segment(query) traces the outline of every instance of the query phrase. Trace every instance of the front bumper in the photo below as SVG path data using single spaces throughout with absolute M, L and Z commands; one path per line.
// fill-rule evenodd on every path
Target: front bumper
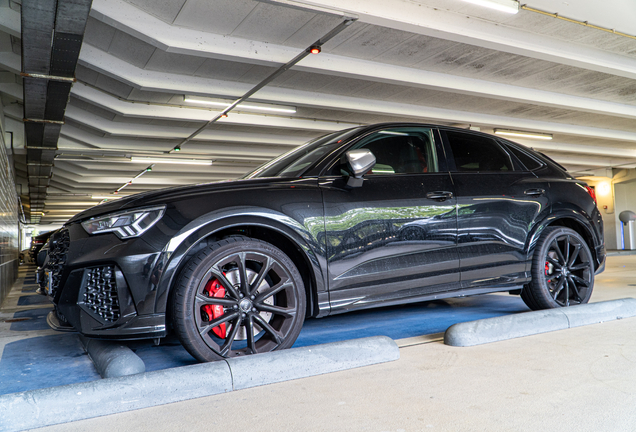
M 157 247 L 139 238 L 122 241 L 112 234 L 89 236 L 79 224 L 73 224 L 59 234 L 53 243 L 49 258 L 49 269 L 52 273 L 52 284 L 50 296 L 59 311 L 77 331 L 86 336 L 104 338 L 132 339 L 164 337 L 167 333 L 165 313 L 155 313 L 156 283 L 160 276 L 156 264 L 161 254 Z

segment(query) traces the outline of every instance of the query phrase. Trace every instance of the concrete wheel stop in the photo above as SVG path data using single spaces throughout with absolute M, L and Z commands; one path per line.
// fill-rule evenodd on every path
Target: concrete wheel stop
M 114 342 L 87 338 L 80 336 L 79 338 L 101 377 L 104 378 L 111 378 L 144 373 L 146 369 L 143 361 L 128 347 Z
M 447 345 L 462 347 L 472 346 L 549 332 L 636 316 L 636 298 L 625 298 L 616 300 L 580 305 L 556 309 L 543 310 L 491 318 L 454 324 L 446 330 L 443 342 Z
M 379 336 L 291 349 L 163 370 L 104 379 L 95 381 L 10 394 L 0 396 L 0 430 L 10 432 L 42 427 L 208 396 L 269 384 L 334 372 L 391 361 L 399 359 L 399 348 L 393 340 L 384 336 Z M 104 361 L 104 369 L 108 371 L 113 362 L 110 357 L 99 353 L 104 347 L 98 343 L 91 348 L 92 340 L 86 350 L 91 350 Z

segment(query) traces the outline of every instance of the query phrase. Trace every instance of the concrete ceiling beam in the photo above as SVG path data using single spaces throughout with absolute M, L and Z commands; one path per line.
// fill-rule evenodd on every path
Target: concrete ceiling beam
M 566 156 L 562 155 L 554 155 L 550 154 L 550 157 L 561 164 L 584 166 L 607 167 L 619 168 L 636 164 L 636 158 L 613 158 L 591 157 L 570 155 Z
M 67 160 L 62 158 L 55 161 L 57 167 L 61 168 L 59 172 L 65 172 L 67 178 L 87 178 L 91 179 L 101 177 L 107 178 L 110 176 L 128 177 L 137 175 L 141 171 L 145 169 L 149 164 L 148 162 L 134 162 L 125 159 L 117 160 L 99 159 L 88 161 Z M 178 173 L 181 177 L 204 178 L 209 174 L 240 175 L 245 173 L 245 167 L 241 166 L 231 166 L 226 164 L 198 165 L 191 165 L 185 166 L 180 164 L 160 163 L 155 163 L 152 171 L 147 174 L 155 177 L 168 176 Z
M 0 93 L 11 97 L 21 102 L 23 99 L 23 89 L 21 85 L 17 83 L 0 83 Z
M 636 119 L 636 106 L 522 87 L 463 77 L 394 66 L 360 60 L 343 60 L 339 72 L 346 76 L 378 82 L 447 91 L 455 93 L 530 104 Z M 202 95 L 201 89 L 206 89 L 205 95 L 215 95 L 237 97 L 251 88 L 248 84 L 179 75 L 179 80 L 174 79 L 176 74 L 148 71 L 134 66 L 100 50 L 85 45 L 79 62 L 139 89 L 165 92 Z M 326 104 L 335 98 L 315 92 L 272 87 L 268 87 L 259 91 L 256 96 L 271 102 L 333 108 L 339 107 Z M 99 98 L 97 90 L 78 83 L 73 86 L 72 93 L 78 97 L 89 100 Z M 363 76 L 359 71 L 365 71 Z M 366 64 L 354 64 L 362 62 Z
M 287 151 L 288 149 L 247 148 L 234 146 L 230 148 L 223 147 L 208 143 L 199 143 L 197 142 L 182 152 L 182 157 L 193 158 L 206 158 L 221 162 L 235 161 L 244 163 L 250 165 L 259 164 Z M 78 144 L 72 139 L 68 139 L 62 136 L 59 142 L 58 154 L 81 157 L 77 155 L 92 157 L 114 157 L 113 153 L 118 153 L 120 157 L 136 156 L 147 157 L 155 157 L 164 153 L 155 150 L 149 145 L 150 149 L 138 148 L 133 148 L 116 142 L 120 138 L 112 138 L 112 144 L 103 145 L 99 148 L 90 148 L 86 147 L 80 148 L 72 146 Z M 92 143 L 91 138 L 87 138 L 89 143 Z
M 329 8 L 347 14 L 357 15 L 359 22 L 376 25 L 478 46 L 529 57 L 630 78 L 636 78 L 636 58 L 625 56 L 544 35 L 515 28 L 499 23 L 461 13 L 425 5 L 411 0 L 396 0 L 389 2 L 382 0 L 301 0 L 297 3 Z M 597 30 L 589 29 L 591 33 Z
M 230 131 L 214 129 L 210 129 L 204 132 L 204 137 L 200 140 L 212 143 L 216 143 L 255 144 L 248 149 L 240 148 L 241 151 L 245 150 L 252 151 L 256 148 L 263 147 L 258 145 L 270 146 L 277 148 L 285 148 L 294 147 L 306 142 L 309 138 L 305 137 L 280 135 L 281 134 L 268 134 L 238 131 Z M 135 139 L 118 138 L 114 140 L 108 137 L 104 137 L 76 128 L 69 124 L 65 124 L 62 128 L 62 134 L 68 137 L 83 141 L 97 148 L 115 148 L 114 145 L 121 149 L 131 149 L 139 144 L 143 146 L 146 142 Z M 174 143 L 166 143 L 166 146 L 175 144 Z M 153 144 L 157 144 L 156 140 Z
M 103 187 L 100 185 L 108 185 L 116 188 L 130 181 L 135 174 L 131 176 L 104 176 L 106 177 L 97 176 L 86 178 L 66 172 L 64 173 L 60 172 L 55 174 L 55 180 L 60 183 L 70 186 L 79 185 L 84 188 L 89 187 Z M 204 181 L 209 181 L 210 175 L 193 178 L 178 176 L 152 176 L 143 176 L 133 181 L 133 184 L 143 185 L 148 184 L 162 184 L 165 188 L 167 180 L 172 185 L 186 185 Z M 240 175 L 238 174 L 231 174 L 219 173 L 215 175 L 225 178 Z
M 636 133 L 632 132 L 525 119 L 414 105 L 325 94 L 314 94 L 314 102 L 320 100 L 325 107 L 364 112 L 368 112 L 420 118 L 424 120 L 430 120 L 484 125 L 495 128 L 506 128 L 580 136 L 628 141 L 636 141 Z M 158 138 L 179 138 L 189 135 L 188 129 L 163 126 L 132 124 L 110 121 L 100 116 L 92 114 L 69 105 L 66 112 L 67 116 L 79 122 L 113 135 L 153 137 Z M 356 124 L 292 119 L 266 116 L 242 114 L 232 114 L 218 123 L 232 123 L 248 125 L 278 127 L 300 129 L 313 127 L 313 130 L 334 131 L 356 126 Z M 106 108 L 114 107 L 141 116 L 142 112 L 149 113 L 143 117 L 155 117 L 159 114 L 166 114 L 171 110 L 179 111 L 183 108 L 169 107 L 160 107 L 148 105 L 127 103 L 101 92 L 103 96 L 99 98 Z M 199 136 L 204 138 L 206 131 Z M 197 111 L 201 110 L 187 110 L 187 112 Z
M 6 70 L 15 74 L 18 75 L 21 73 L 21 56 L 12 52 L 0 52 L 0 66 Z
M 99 130 L 114 136 L 134 136 L 142 138 L 159 138 L 163 139 L 182 138 L 189 136 L 192 132 L 190 128 L 119 122 L 115 122 L 70 105 L 66 108 L 66 117 L 75 121 Z M 228 118 L 223 119 L 217 124 L 236 124 L 248 126 L 257 126 L 277 128 L 287 128 L 297 130 L 303 130 L 327 133 L 353 127 L 359 126 L 359 124 L 312 120 L 283 118 L 243 114 L 231 114 Z M 201 140 L 210 139 L 205 131 L 195 139 Z M 157 118 L 154 114 L 147 118 Z
M 344 15 L 356 15 L 359 22 L 366 23 L 483 47 L 510 53 L 630 78 L 636 78 L 636 59 L 534 33 L 454 12 L 430 7 L 406 0 L 397 0 L 390 2 L 383 0 L 322 0 L 298 2 L 342 11 Z M 173 26 L 150 15 L 121 0 L 93 0 L 91 16 L 152 45 L 164 51 L 213 58 L 237 61 L 242 58 L 244 62 L 267 65 L 281 64 L 298 54 L 298 49 L 279 45 Z M 312 56 L 303 60 L 299 66 L 319 69 L 333 67 L 341 58 L 324 53 L 319 56 Z
M 549 141 L 536 141 L 525 139 L 514 139 L 514 141 L 523 144 L 536 150 L 552 152 L 562 152 L 589 155 L 610 156 L 621 157 L 636 158 L 636 149 L 618 147 L 594 146 L 555 142 Z
M 13 36 L 19 38 L 21 37 L 21 17 L 19 12 L 14 10 L 9 7 L 5 6 L 0 6 L 0 30 Z
M 79 98 L 107 109 L 124 117 L 139 118 L 157 118 L 173 120 L 182 120 L 206 122 L 217 115 L 221 110 L 209 110 L 196 107 L 179 107 L 156 104 L 148 104 L 129 102 L 113 97 L 105 93 L 80 83 L 76 83 L 73 88 L 73 94 Z M 359 126 L 359 124 L 343 122 L 338 122 L 266 115 L 238 113 L 233 112 L 226 118 L 219 119 L 215 124 L 220 125 L 226 124 L 254 126 L 264 126 L 268 127 L 302 129 L 313 131 L 336 131 L 346 128 Z

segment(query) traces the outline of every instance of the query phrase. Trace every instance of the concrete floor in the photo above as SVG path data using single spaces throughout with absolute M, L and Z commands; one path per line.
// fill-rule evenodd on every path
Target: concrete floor
M 399 340 L 401 359 L 395 362 L 277 384 L 67 424 L 38 429 L 42 431 L 188 431 L 213 430 L 236 431 L 252 430 L 267 431 L 416 431 L 427 430 L 450 431 L 635 431 L 636 425 L 636 317 L 469 348 L 448 347 L 441 342 L 441 335 Z M 606 272 L 598 276 L 592 302 L 636 296 L 636 256 L 609 256 Z
M 46 316 L 52 309 L 52 305 L 46 297 L 35 293 L 36 287 L 34 276 L 35 265 L 24 265 L 19 268 L 18 278 L 13 288 L 0 307 L 0 395 L 23 391 L 101 379 L 84 350 L 76 333 L 64 333 L 51 330 L 46 323 Z M 2 431 L 2 415 L 0 411 L 0 431 Z
M 47 298 L 35 293 L 34 266 L 21 266 L 18 279 L 7 297 L 0 307 L 0 395 L 101 379 L 82 346 L 77 333 L 61 333 L 51 330 L 46 322 L 46 316 L 53 307 Z M 502 295 L 484 295 L 354 312 L 320 319 L 307 320 L 294 347 L 299 347 L 379 335 L 387 336 L 395 340 L 442 332 L 455 323 L 529 311 L 518 296 Z M 195 360 L 181 345 L 175 336 L 171 336 L 162 340 L 158 347 L 148 340 L 125 342 L 144 363 L 146 372 L 194 364 Z

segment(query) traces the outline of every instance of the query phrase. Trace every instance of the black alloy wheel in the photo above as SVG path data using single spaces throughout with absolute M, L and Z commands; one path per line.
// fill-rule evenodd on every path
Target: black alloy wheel
M 585 241 L 578 233 L 571 229 L 563 227 L 548 227 L 540 237 L 535 250 L 532 267 L 532 281 L 522 291 L 522 297 L 524 301 L 531 309 L 535 310 L 570 306 L 587 303 L 591 296 L 594 283 L 594 266 L 591 253 Z
M 305 291 L 301 276 L 291 260 L 281 251 L 269 243 L 241 236 L 233 236 L 216 242 L 199 252 L 189 260 L 182 272 L 174 289 L 172 300 L 172 324 L 183 346 L 199 361 L 210 361 L 288 348 L 292 346 L 300 332 L 305 314 L 306 304 Z

